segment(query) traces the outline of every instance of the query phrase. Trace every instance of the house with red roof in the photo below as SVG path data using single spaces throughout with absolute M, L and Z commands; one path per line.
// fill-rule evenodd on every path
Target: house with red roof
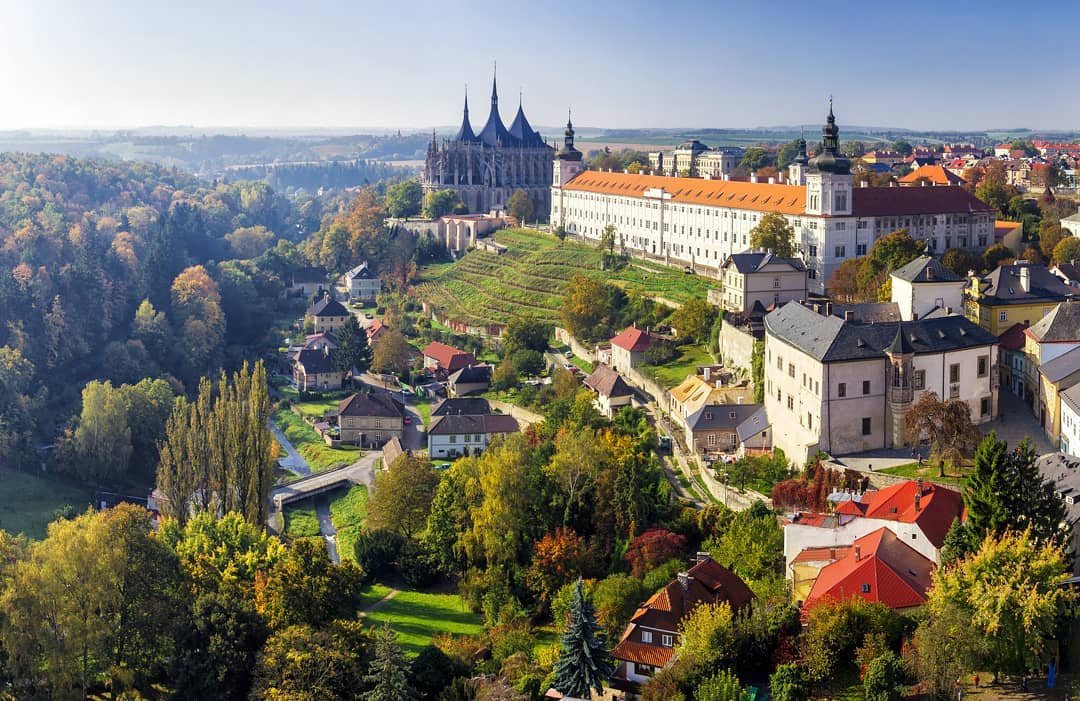
M 656 339 L 646 330 L 640 329 L 635 326 L 630 326 L 611 339 L 612 366 L 616 371 L 624 374 L 641 363 L 645 353 Z
M 698 605 L 704 603 L 727 603 L 735 612 L 749 607 L 754 597 L 747 584 L 731 571 L 712 560 L 708 553 L 698 552 L 695 564 L 646 601 L 633 615 L 622 637 L 611 653 L 618 666 L 610 682 L 612 688 L 635 694 L 639 692 L 641 684 L 646 682 L 660 669 L 671 663 L 679 637 L 682 620 Z
M 856 539 L 851 547 L 834 550 L 831 559 L 820 570 L 803 604 L 804 612 L 821 603 L 828 601 L 845 601 L 857 596 L 868 602 L 882 603 L 893 609 L 902 610 L 915 608 L 925 603 L 930 586 L 935 563 L 909 545 L 891 529 L 882 527 Z
M 807 549 L 852 547 L 858 539 L 882 528 L 889 530 L 908 547 L 935 564 L 940 561 L 940 552 L 951 524 L 963 515 L 964 507 L 960 492 L 919 479 L 902 482 L 880 490 L 868 491 L 841 502 L 831 514 L 792 514 L 784 525 L 784 545 L 788 576 L 794 579 L 796 558 Z M 800 577 L 805 581 L 806 577 L 804 572 Z
M 476 360 L 472 353 L 463 351 L 437 341 L 432 341 L 423 351 L 425 369 L 436 371 L 439 370 L 451 373 L 466 367 L 476 364 Z
M 944 166 L 937 164 L 923 165 L 899 179 L 900 186 L 915 186 L 926 185 L 937 186 L 960 185 L 966 184 L 966 179 L 948 170 Z

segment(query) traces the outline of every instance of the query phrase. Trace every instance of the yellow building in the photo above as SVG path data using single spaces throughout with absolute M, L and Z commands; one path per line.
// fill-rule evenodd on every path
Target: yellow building
M 1054 444 L 1058 444 L 1061 428 L 1061 403 L 1060 394 L 1080 382 L 1080 347 L 1074 349 L 1043 364 L 1040 370 L 1039 394 L 1038 405 L 1035 409 L 1036 416 L 1044 430 Z
M 1057 304 L 1068 299 L 1073 292 L 1061 279 L 1049 272 L 1046 266 L 1030 264 L 1022 261 L 1011 265 L 1003 265 L 985 276 L 971 276 L 964 292 L 965 313 L 968 319 L 998 336 L 1016 323 L 1027 325 L 1034 324 L 1052 311 Z

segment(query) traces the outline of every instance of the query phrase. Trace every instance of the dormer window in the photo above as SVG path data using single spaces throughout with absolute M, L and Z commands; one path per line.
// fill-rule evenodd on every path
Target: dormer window
M 863 594 L 869 594 L 871 590 L 871 587 L 869 583 L 865 583 L 861 585 L 861 590 Z

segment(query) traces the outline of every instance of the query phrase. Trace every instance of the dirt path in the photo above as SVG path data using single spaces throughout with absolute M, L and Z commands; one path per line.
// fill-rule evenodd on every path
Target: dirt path
M 400 590 L 393 588 L 381 599 L 364 610 L 360 612 L 359 616 L 362 618 L 368 614 L 375 611 L 397 596 L 400 592 Z

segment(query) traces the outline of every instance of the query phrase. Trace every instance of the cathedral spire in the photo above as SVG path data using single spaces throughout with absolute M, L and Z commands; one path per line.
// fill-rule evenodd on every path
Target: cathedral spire
M 497 87 L 497 63 L 493 62 L 493 73 L 492 94 L 491 98 L 493 109 L 497 109 L 498 102 Z

